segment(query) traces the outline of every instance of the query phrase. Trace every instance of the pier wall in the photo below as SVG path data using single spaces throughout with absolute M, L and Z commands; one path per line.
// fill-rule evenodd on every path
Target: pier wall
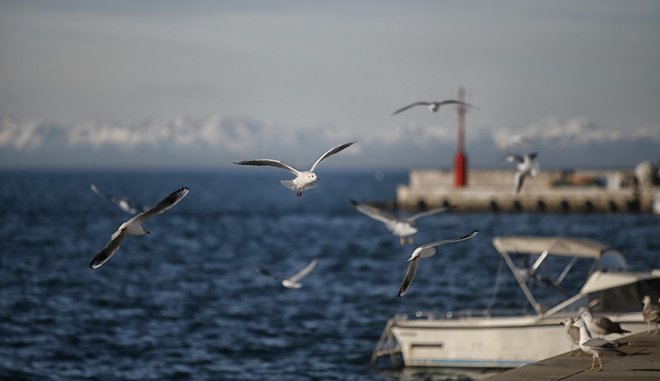
M 513 170 L 471 170 L 466 188 L 457 188 L 453 187 L 453 171 L 437 169 L 419 169 L 410 171 L 409 185 L 400 185 L 397 189 L 397 206 L 402 209 L 413 210 L 449 205 L 454 205 L 456 211 L 551 212 L 651 212 L 654 195 L 660 194 L 660 188 L 651 181 L 640 181 L 634 171 L 616 170 L 544 170 L 535 177 L 527 177 L 519 195 L 514 193 L 514 178 L 515 174 Z

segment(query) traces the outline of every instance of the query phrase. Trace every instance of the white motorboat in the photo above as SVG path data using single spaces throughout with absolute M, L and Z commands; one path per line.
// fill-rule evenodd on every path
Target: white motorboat
M 513 274 L 530 305 L 526 313 L 514 315 L 498 315 L 493 310 L 452 312 L 439 319 L 431 314 L 418 314 L 414 317 L 398 315 L 389 320 L 372 357 L 372 363 L 382 356 L 390 356 L 394 360 L 402 357 L 405 366 L 473 367 L 480 368 L 513 368 L 576 349 L 569 339 L 561 322 L 568 317 L 577 318 L 580 308 L 589 308 L 594 315 L 605 315 L 633 334 L 649 329 L 641 315 L 643 295 L 649 295 L 656 301 L 660 292 L 660 269 L 644 272 L 630 272 L 622 253 L 601 243 L 586 239 L 559 237 L 510 236 L 494 238 L 493 244 Z M 586 280 L 579 291 L 551 307 L 545 306 L 532 290 L 540 287 L 530 287 L 534 282 L 546 284 L 546 295 L 553 288 L 557 290 L 564 286 L 565 279 L 586 266 Z M 517 266 L 521 257 L 526 265 L 533 260 L 533 265 Z M 554 270 L 552 279 L 540 276 Z M 622 336 L 613 333 L 606 339 L 615 339 Z

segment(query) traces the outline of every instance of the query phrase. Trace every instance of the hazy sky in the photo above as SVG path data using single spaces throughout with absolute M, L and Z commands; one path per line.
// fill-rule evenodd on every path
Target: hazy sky
M 0 167 L 45 166 L 187 166 L 224 167 L 239 159 L 274 158 L 307 167 L 329 147 L 355 139 L 360 142 L 322 165 L 330 167 L 448 167 L 452 163 L 456 137 L 456 113 L 451 106 L 434 115 L 422 107 L 391 117 L 391 111 L 414 101 L 453 98 L 461 85 L 467 89 L 468 101 L 480 107 L 467 115 L 468 149 L 472 166 L 506 166 L 505 152 L 537 150 L 544 166 L 631 166 L 642 160 L 660 160 L 660 1 L 235 1 L 0 1 Z M 507 147 L 507 140 L 516 133 L 529 139 L 530 144 Z

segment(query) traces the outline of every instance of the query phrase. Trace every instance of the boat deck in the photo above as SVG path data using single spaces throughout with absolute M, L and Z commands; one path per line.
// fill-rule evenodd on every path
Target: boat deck
M 647 337 L 645 332 L 624 337 L 615 341 L 631 344 L 619 348 L 629 356 L 618 357 L 613 355 L 604 355 L 600 357 L 605 368 L 600 372 L 585 371 L 591 366 L 591 355 L 585 354 L 579 349 L 515 369 L 504 372 L 486 379 L 490 381 L 547 380 L 564 380 L 573 381 L 596 380 L 627 381 L 660 380 L 660 334 Z

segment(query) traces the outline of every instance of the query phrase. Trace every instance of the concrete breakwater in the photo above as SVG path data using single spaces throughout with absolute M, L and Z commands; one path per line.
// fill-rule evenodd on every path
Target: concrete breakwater
M 519 195 L 514 193 L 514 170 L 470 170 L 467 187 L 454 187 L 454 175 L 452 170 L 432 169 L 417 169 L 410 172 L 408 185 L 400 185 L 397 189 L 397 207 L 404 210 L 417 210 L 445 205 L 455 205 L 455 211 L 464 212 L 578 212 L 653 212 L 654 199 L 660 198 L 660 182 L 658 178 L 658 169 L 650 161 L 639 164 L 634 170 L 543 170 L 535 177 L 527 177 Z

